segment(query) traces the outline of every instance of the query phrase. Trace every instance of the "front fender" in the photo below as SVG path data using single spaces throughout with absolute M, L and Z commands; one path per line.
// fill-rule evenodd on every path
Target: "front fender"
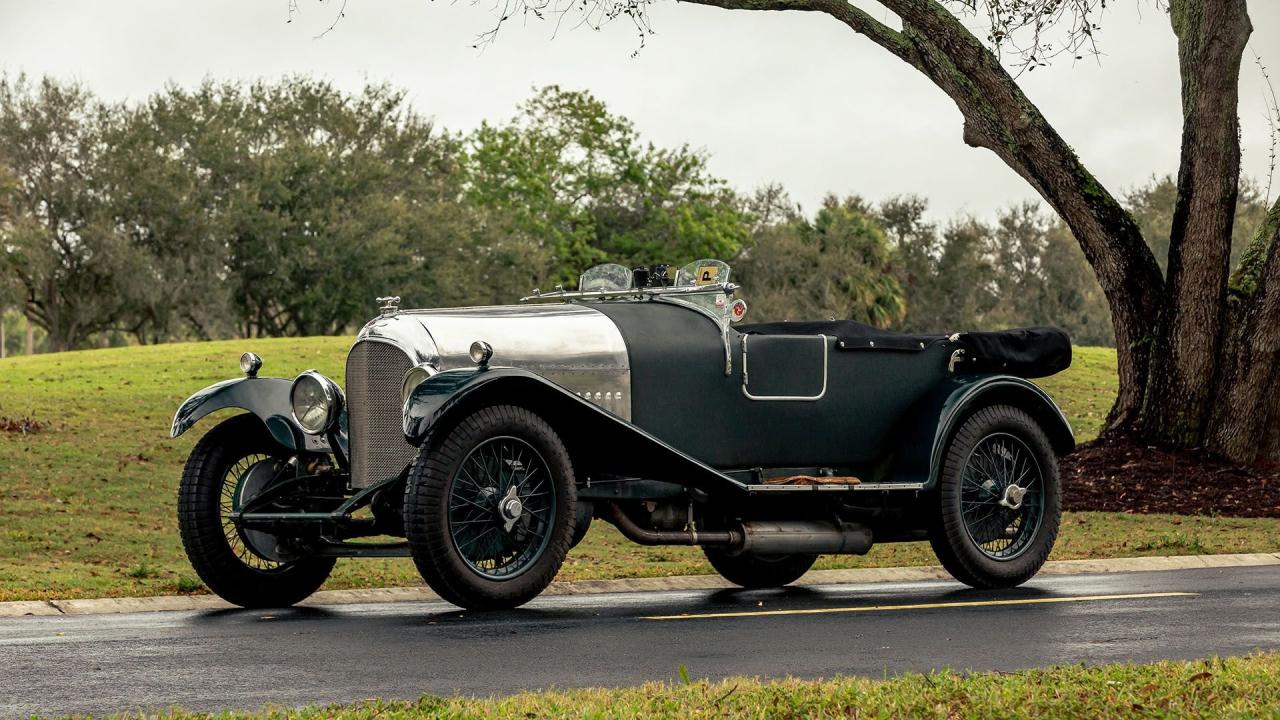
M 926 490 L 932 488 L 941 474 L 944 455 L 950 439 L 961 423 L 977 408 L 997 404 L 1011 405 L 1026 411 L 1039 423 L 1057 454 L 1062 455 L 1071 452 L 1075 446 L 1074 434 L 1066 417 L 1047 393 L 1033 382 L 1013 376 L 997 375 L 993 376 L 964 376 L 949 379 L 924 398 L 908 416 L 907 426 L 900 429 L 898 435 L 902 440 L 895 453 L 893 481 L 921 482 Z
M 711 491 L 746 489 L 743 484 L 660 440 L 639 427 L 532 372 L 516 368 L 493 368 L 489 369 L 460 369 L 441 372 L 422 382 L 410 394 L 403 409 L 403 428 L 406 441 L 420 446 L 434 427 L 448 424 L 464 416 L 473 409 L 493 404 L 511 404 L 525 407 L 546 419 L 569 448 L 580 476 L 602 471 L 612 475 L 670 481 Z
M 179 406 L 171 427 L 171 437 L 175 438 L 181 435 L 203 417 L 218 410 L 231 407 L 244 409 L 261 419 L 277 442 L 290 449 L 312 451 L 329 451 L 329 446 L 326 438 L 304 434 L 292 417 L 290 399 L 291 380 L 280 378 L 252 378 L 232 379 L 213 384 L 195 393 Z

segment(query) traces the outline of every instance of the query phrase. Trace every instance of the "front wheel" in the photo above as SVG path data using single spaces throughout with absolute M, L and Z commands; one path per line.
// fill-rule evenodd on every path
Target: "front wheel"
M 182 544 L 195 571 L 208 588 L 230 603 L 248 608 L 287 607 L 304 599 L 321 587 L 336 564 L 333 558 L 294 558 L 287 554 L 276 537 L 264 532 L 238 529 L 229 515 L 275 480 L 287 459 L 259 419 L 247 414 L 233 417 L 215 426 L 196 445 L 186 463 L 179 488 L 178 519 Z
M 1009 406 L 997 405 L 980 409 L 966 420 L 951 439 L 938 485 L 936 517 L 930 533 L 930 542 L 941 564 L 958 580 L 976 588 L 1005 588 L 1020 585 L 1035 575 L 1049 556 L 1058 534 L 1061 508 L 1060 486 L 1056 459 L 1049 441 L 1038 424 L 1026 411 Z
M 548 423 L 528 409 L 512 406 L 493 406 L 477 410 L 441 436 L 424 443 L 409 470 L 405 499 L 405 529 L 413 560 L 427 584 L 445 600 L 468 609 L 499 609 L 517 607 L 536 597 L 554 579 L 574 539 L 576 491 L 572 465 L 564 445 Z
M 796 581 L 812 567 L 818 556 L 810 554 L 764 555 L 746 552 L 733 553 L 713 548 L 705 548 L 704 552 L 710 564 L 722 577 L 732 583 L 749 589 L 782 587 Z

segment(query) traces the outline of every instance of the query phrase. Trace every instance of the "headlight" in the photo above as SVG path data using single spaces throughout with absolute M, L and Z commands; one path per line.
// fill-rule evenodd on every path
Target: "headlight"
M 303 431 L 315 435 L 321 434 L 330 428 L 337 419 L 343 405 L 343 393 L 334 382 L 310 369 L 298 376 L 293 383 L 290 393 L 290 400 L 293 416 Z
M 240 368 L 245 375 L 251 378 L 255 377 L 262 365 L 262 360 L 259 356 L 252 352 L 244 352 L 241 357 L 239 363 Z
M 422 364 L 412 368 L 405 374 L 402 385 L 402 407 L 408 400 L 410 395 L 417 386 L 438 372 L 432 365 Z

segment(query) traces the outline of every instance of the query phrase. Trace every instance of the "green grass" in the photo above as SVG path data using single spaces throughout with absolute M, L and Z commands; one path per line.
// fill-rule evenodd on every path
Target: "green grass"
M 0 360 L 0 417 L 30 417 L 48 425 L 39 432 L 27 435 L 0 432 L 0 586 L 0 600 L 171 594 L 204 591 L 182 552 L 174 520 L 175 487 L 186 455 L 203 430 L 236 411 L 221 411 L 175 441 L 167 437 L 173 411 L 189 394 L 210 383 L 236 375 L 239 351 L 252 348 L 265 358 L 264 374 L 290 377 L 310 367 L 340 380 L 348 338 L 312 338 L 180 344 L 87 351 Z M 1280 521 L 1077 513 L 1067 516 L 1055 556 L 1061 559 L 1130 555 L 1272 551 Z M 700 552 L 687 548 L 644 548 L 626 542 L 606 523 L 597 523 L 583 544 L 572 552 L 560 576 L 564 580 L 711 573 Z M 1107 349 L 1078 348 L 1073 369 L 1044 383 L 1064 408 L 1082 439 L 1096 433 L 1114 392 L 1114 354 Z M 409 560 L 341 560 L 327 588 L 415 585 L 421 583 Z M 880 545 L 865 557 L 824 557 L 819 568 L 933 564 L 926 544 Z
M 361 719 L 452 718 L 675 718 L 695 720 L 718 718 L 994 718 L 1280 718 L 1280 654 L 1262 654 L 1248 657 L 1139 665 L 1072 666 L 1008 673 L 963 674 L 950 671 L 905 675 L 887 680 L 842 677 L 825 681 L 782 680 L 766 682 L 745 677 L 715 682 L 681 680 L 672 684 L 650 683 L 633 688 L 527 692 L 505 697 L 483 699 L 425 696 L 415 702 L 370 700 L 351 705 L 306 708 L 301 710 L 268 709 L 257 713 L 224 713 L 219 718 Z M 159 717 L 184 718 L 214 717 L 175 711 Z M 688 678 L 682 665 L 678 675 Z

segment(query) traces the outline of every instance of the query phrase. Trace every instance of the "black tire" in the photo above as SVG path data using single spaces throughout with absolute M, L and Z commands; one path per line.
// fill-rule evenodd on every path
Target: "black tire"
M 306 558 L 282 562 L 273 561 L 254 551 L 239 533 L 224 520 L 222 504 L 225 484 L 237 481 L 232 472 L 240 461 L 257 456 L 279 457 L 288 452 L 272 440 L 265 426 L 256 416 L 246 414 L 233 417 L 217 425 L 198 442 L 187 460 L 179 488 L 178 511 L 179 528 L 184 548 L 193 568 L 207 587 L 226 601 L 247 608 L 286 607 L 305 599 L 322 586 L 335 564 L 334 558 Z
M 715 548 L 704 548 L 705 555 L 712 566 L 722 577 L 734 584 L 750 589 L 782 587 L 796 581 L 810 569 L 817 559 L 817 555 L 809 554 L 763 555 L 745 552 L 734 554 Z
M 424 443 L 408 472 L 405 500 L 405 530 L 414 562 L 427 584 L 446 601 L 465 608 L 482 610 L 514 608 L 533 599 L 551 583 L 563 563 L 575 535 L 576 491 L 573 467 L 564 444 L 546 421 L 528 409 L 514 406 L 490 406 L 475 411 L 453 427 Z M 495 444 L 522 452 L 521 459 L 507 461 L 508 478 L 504 479 L 501 460 L 496 475 L 471 472 L 474 452 L 482 455 Z M 502 516 L 499 505 L 513 492 L 524 502 L 516 520 Z M 535 485 L 529 470 L 540 462 L 546 470 L 547 483 Z M 524 471 L 524 478 L 516 482 L 516 467 Z M 501 557 L 520 551 L 505 565 Z M 538 501 L 532 494 L 552 493 Z
M 594 504 L 589 500 L 577 500 L 576 503 L 574 532 L 571 540 L 570 549 L 577 547 L 586 536 L 591 526 L 594 515 Z
M 1010 588 L 1024 583 L 1038 572 L 1053 548 L 1058 533 L 1061 510 L 1061 494 L 1056 456 L 1048 439 L 1038 423 L 1027 412 L 1011 406 L 997 405 L 979 409 L 963 422 L 950 441 L 935 497 L 937 504 L 930 539 L 936 557 L 954 578 L 975 588 Z M 1012 500 L 1005 489 L 1014 484 L 1023 490 L 1014 509 L 999 503 Z

